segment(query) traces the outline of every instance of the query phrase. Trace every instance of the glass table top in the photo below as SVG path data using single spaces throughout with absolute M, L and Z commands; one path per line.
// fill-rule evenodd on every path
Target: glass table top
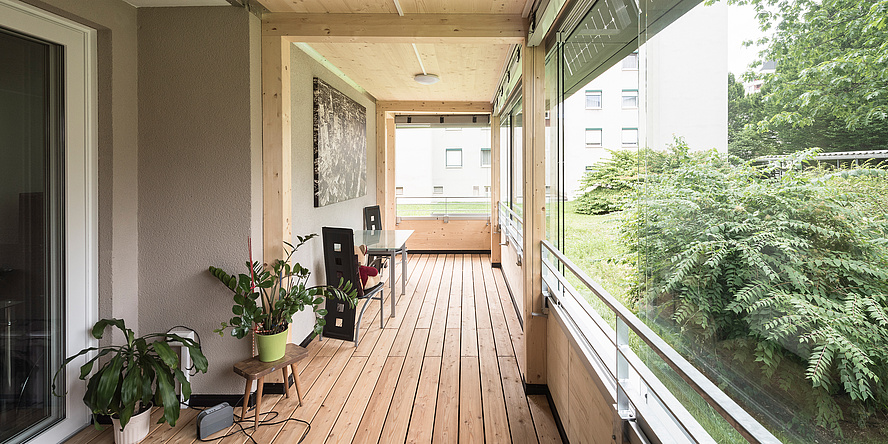
M 408 239 L 414 232 L 414 230 L 354 230 L 354 241 L 355 245 L 366 245 L 368 249 L 375 250 L 397 250 L 403 247 Z

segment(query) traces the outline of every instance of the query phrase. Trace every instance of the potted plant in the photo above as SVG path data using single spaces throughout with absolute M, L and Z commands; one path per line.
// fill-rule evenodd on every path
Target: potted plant
M 270 267 L 253 261 L 251 253 L 249 262 L 245 263 L 250 274 L 230 275 L 220 268 L 209 266 L 210 273 L 224 284 L 234 293 L 232 311 L 234 315 L 228 322 L 221 322 L 221 328 L 213 330 L 223 336 L 223 331 L 231 327 L 231 336 L 242 338 L 252 331 L 256 336 L 259 358 L 262 362 L 270 362 L 282 358 L 285 352 L 288 328 L 294 314 L 310 307 L 315 315 L 314 331 L 319 334 L 325 324 L 326 309 L 320 308 L 326 298 L 334 298 L 346 301 L 353 307 L 356 302 L 356 291 L 347 283 L 340 285 L 342 289 L 327 285 L 307 286 L 311 271 L 297 263 L 291 263 L 292 255 L 303 245 L 318 235 L 312 234 L 305 236 L 297 236 L 298 244 L 294 246 L 284 241 L 286 258 L 275 260 Z
M 165 411 L 159 422 L 167 422 L 174 427 L 180 413 L 180 401 L 175 389 L 175 380 L 180 383 L 183 397 L 187 400 L 191 393 L 190 383 L 180 369 L 178 354 L 172 350 L 170 343 L 177 343 L 188 350 L 195 368 L 203 373 L 207 372 L 208 362 L 198 343 L 193 340 L 168 333 L 152 333 L 136 338 L 133 331 L 127 328 L 123 319 L 102 319 L 93 326 L 92 337 L 102 339 L 106 327 L 113 326 L 121 330 L 126 340 L 126 344 L 94 347 L 87 348 L 66 359 L 55 375 L 52 384 L 55 395 L 56 380 L 68 363 L 87 353 L 96 352 L 80 369 L 79 379 L 88 381 L 83 401 L 94 415 L 110 415 L 114 424 L 115 442 L 119 444 L 138 442 L 147 435 L 151 405 L 162 406 Z M 96 371 L 92 372 L 100 358 L 104 358 Z M 96 420 L 96 428 L 100 427 Z

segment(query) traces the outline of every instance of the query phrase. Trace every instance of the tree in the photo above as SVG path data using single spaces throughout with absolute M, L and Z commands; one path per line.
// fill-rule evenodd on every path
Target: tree
M 764 99 L 778 110 L 762 125 L 785 124 L 794 127 L 807 127 L 822 119 L 831 117 L 851 130 L 872 125 L 884 125 L 888 120 L 888 17 L 888 0 L 728 0 L 736 4 L 752 4 L 757 12 L 761 29 L 772 32 L 772 36 L 762 40 L 767 46 L 760 54 L 763 60 L 777 60 L 777 72 L 765 79 L 773 87 Z
M 766 118 L 764 104 L 762 100 L 762 94 L 746 94 L 742 83 L 736 81 L 733 73 L 728 73 L 728 150 L 729 154 L 748 160 L 761 156 L 779 154 L 783 153 L 780 149 L 776 134 L 772 130 L 756 128 L 756 123 Z

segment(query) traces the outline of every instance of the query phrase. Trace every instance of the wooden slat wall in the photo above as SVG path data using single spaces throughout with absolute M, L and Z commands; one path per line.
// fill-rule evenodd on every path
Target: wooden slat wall
M 402 220 L 395 228 L 415 230 L 407 244 L 409 250 L 444 250 L 485 251 L 490 248 L 490 226 L 486 220 L 452 220 L 446 223 L 440 220 Z

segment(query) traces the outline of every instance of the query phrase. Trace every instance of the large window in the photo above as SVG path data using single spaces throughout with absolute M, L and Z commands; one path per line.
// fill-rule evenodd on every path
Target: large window
M 622 146 L 627 147 L 638 147 L 638 128 L 622 128 L 621 136 L 621 140 Z
M 474 218 L 489 217 L 490 208 L 489 200 L 480 196 L 480 186 L 490 186 L 491 139 L 488 115 L 418 115 L 414 116 L 396 116 L 395 161 L 396 216 L 403 218 L 438 218 L 450 215 L 458 215 L 463 218 Z

